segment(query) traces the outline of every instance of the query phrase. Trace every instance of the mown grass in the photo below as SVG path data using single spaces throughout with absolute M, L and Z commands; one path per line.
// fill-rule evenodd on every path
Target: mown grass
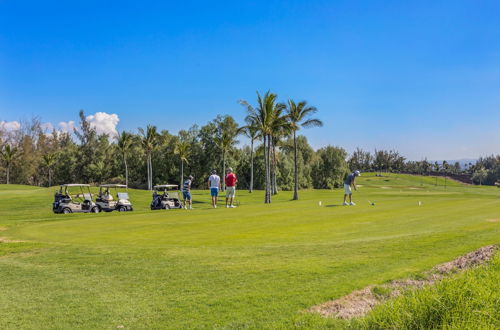
M 428 178 L 400 175 L 377 177 L 368 175 L 360 178 L 361 190 L 354 195 L 357 207 L 341 207 L 342 190 L 301 191 L 299 201 L 291 201 L 292 192 L 280 192 L 271 205 L 263 205 L 263 192 L 237 192 L 241 207 L 234 209 L 211 209 L 208 191 L 194 191 L 195 210 L 149 211 L 150 192 L 130 190 L 130 195 L 136 211 L 128 213 L 54 215 L 50 209 L 54 189 L 0 185 L 0 228 L 0 237 L 27 242 L 0 244 L 0 328 L 115 328 L 121 324 L 126 328 L 231 328 L 348 327 L 347 323 L 304 313 L 309 307 L 341 296 L 370 284 L 380 284 L 393 279 L 412 276 L 479 247 L 498 242 L 498 222 L 487 221 L 500 217 L 500 201 L 497 188 L 465 186 L 457 183 L 438 187 Z M 377 202 L 372 207 L 367 200 Z

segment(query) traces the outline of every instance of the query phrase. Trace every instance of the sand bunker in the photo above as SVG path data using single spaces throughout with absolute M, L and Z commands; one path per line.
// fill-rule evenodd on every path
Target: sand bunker
M 422 279 L 404 279 L 391 281 L 390 283 L 376 286 L 372 285 L 366 287 L 360 290 L 355 291 L 344 297 L 315 306 L 309 309 L 309 312 L 318 313 L 325 317 L 334 317 L 344 319 L 349 319 L 363 316 L 369 312 L 374 306 L 381 303 L 390 298 L 398 296 L 407 289 L 420 288 L 426 285 L 430 285 L 439 280 L 454 273 L 479 265 L 483 264 L 491 259 L 499 245 L 491 245 L 479 249 L 458 258 L 452 261 L 438 265 L 422 275 Z

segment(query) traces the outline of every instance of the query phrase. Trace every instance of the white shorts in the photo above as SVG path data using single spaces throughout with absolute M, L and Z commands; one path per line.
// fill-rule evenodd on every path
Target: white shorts
M 345 194 L 349 195 L 352 194 L 351 186 L 347 184 L 344 184 L 344 188 Z
M 226 198 L 234 198 L 235 196 L 235 187 L 226 187 Z

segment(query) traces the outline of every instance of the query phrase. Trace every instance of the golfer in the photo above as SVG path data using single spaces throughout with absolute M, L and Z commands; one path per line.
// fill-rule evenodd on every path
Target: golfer
M 208 180 L 208 186 L 210 190 L 212 201 L 212 206 L 213 208 L 217 208 L 217 201 L 219 190 L 221 186 L 220 181 L 220 177 L 217 175 L 216 170 L 213 170 L 211 175 Z
M 344 182 L 344 200 L 343 205 L 356 205 L 352 200 L 352 194 L 351 185 L 357 192 L 357 187 L 355 183 L 355 178 L 360 175 L 360 171 L 357 170 L 352 173 L 349 174 L 346 178 Z M 346 198 L 347 200 L 347 196 L 349 196 L 349 203 L 347 203 Z
M 229 167 L 225 178 L 226 190 L 226 208 L 233 208 L 237 207 L 233 205 L 233 200 L 235 196 L 235 192 L 237 179 L 231 167 Z M 228 206 L 228 201 L 230 201 L 230 202 Z
M 191 188 L 192 182 L 194 178 L 192 175 L 190 175 L 187 180 L 184 181 L 182 190 L 183 194 L 184 202 L 184 208 L 187 209 L 188 209 L 188 204 L 191 211 L 192 207 L 192 201 Z

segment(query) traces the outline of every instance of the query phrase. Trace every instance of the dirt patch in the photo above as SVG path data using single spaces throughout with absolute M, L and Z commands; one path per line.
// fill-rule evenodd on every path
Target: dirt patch
M 25 241 L 17 240 L 11 240 L 6 238 L 0 237 L 0 243 L 20 243 Z
M 495 218 L 497 219 L 488 219 L 485 221 L 492 222 L 500 222 L 500 218 Z
M 379 188 L 383 189 L 393 189 L 391 187 L 383 186 Z
M 490 245 L 477 250 L 457 258 L 452 261 L 435 266 L 429 271 L 424 273 L 420 279 L 404 279 L 391 281 L 390 283 L 377 286 L 373 285 L 368 286 L 360 290 L 354 291 L 348 295 L 335 300 L 311 307 L 308 311 L 314 313 L 318 313 L 325 317 L 333 317 L 343 319 L 350 319 L 363 316 L 369 312 L 374 306 L 383 302 L 390 298 L 398 296 L 406 290 L 411 289 L 420 288 L 426 285 L 430 285 L 442 279 L 451 274 L 483 264 L 490 260 L 499 246 L 497 245 Z
M 0 226 L 0 231 L 6 231 L 7 229 L 7 227 L 4 227 Z

